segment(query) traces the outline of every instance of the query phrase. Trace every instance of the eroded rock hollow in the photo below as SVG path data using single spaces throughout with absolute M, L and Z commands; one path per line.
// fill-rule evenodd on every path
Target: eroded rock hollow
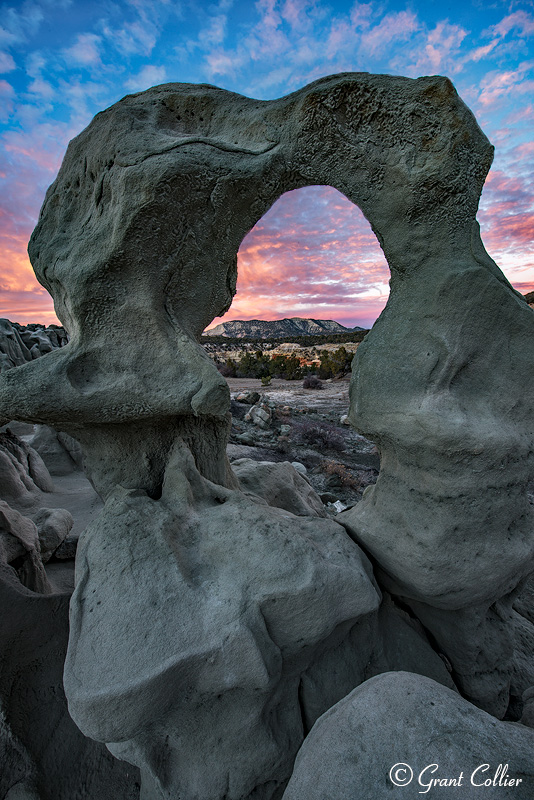
M 82 535 L 78 550 L 65 681 L 70 713 L 83 733 L 106 744 L 114 755 L 140 767 L 144 800 L 272 800 L 282 796 L 299 749 L 316 719 L 370 677 L 393 669 L 419 673 L 460 693 L 453 712 L 470 714 L 469 701 L 497 717 L 520 716 L 521 696 L 534 682 L 531 654 L 534 625 L 514 607 L 533 571 L 533 513 L 525 490 L 533 470 L 533 311 L 513 289 L 483 247 L 475 214 L 494 150 L 446 77 L 411 79 L 355 73 L 324 78 L 280 100 L 256 101 L 209 86 L 167 84 L 125 98 L 99 115 L 70 145 L 58 176 L 48 193 L 28 250 L 37 276 L 54 297 L 56 312 L 70 334 L 69 344 L 0 377 L 0 418 L 45 423 L 76 437 L 83 445 L 87 472 L 106 503 L 100 516 Z M 351 424 L 379 445 L 381 474 L 360 503 L 332 521 L 314 512 L 299 517 L 241 489 L 227 459 L 229 388 L 197 341 L 206 326 L 229 308 L 236 285 L 236 255 L 243 237 L 284 191 L 312 184 L 330 184 L 363 209 L 392 268 L 389 304 L 356 354 L 351 387 Z M 499 732 L 511 745 L 518 733 Z M 290 783 L 292 799 L 302 776 Z M 377 721 L 370 714 L 365 736 Z

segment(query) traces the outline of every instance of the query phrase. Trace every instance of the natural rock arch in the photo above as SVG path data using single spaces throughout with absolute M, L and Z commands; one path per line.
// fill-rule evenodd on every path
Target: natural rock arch
M 232 304 L 233 319 L 271 319 L 291 316 L 335 319 L 343 324 L 370 328 L 385 305 L 389 294 L 389 268 L 377 238 L 360 208 L 331 186 L 314 184 L 284 192 L 244 237 L 238 251 L 238 271 L 236 291 Z M 229 318 L 215 319 L 208 330 L 212 330 Z M 362 296 L 354 303 L 355 293 L 362 291 Z
M 447 78 L 412 79 L 360 74 L 327 77 L 277 101 L 255 101 L 209 86 L 169 84 L 127 97 L 101 114 L 70 145 L 57 179 L 49 190 L 29 250 L 37 276 L 54 297 L 56 310 L 72 336 L 68 346 L 0 378 L 0 417 L 53 424 L 82 440 L 91 478 L 106 500 L 105 511 L 80 542 L 65 681 L 72 716 L 85 733 L 108 743 L 114 753 L 141 766 L 148 798 L 167 797 L 174 791 L 204 798 L 279 798 L 305 730 L 323 712 L 367 676 L 357 654 L 362 650 L 379 671 L 403 667 L 369 655 L 380 595 L 366 557 L 337 523 L 314 518 L 311 524 L 243 497 L 226 460 L 228 388 L 197 342 L 204 327 L 229 306 L 235 286 L 235 255 L 244 235 L 286 189 L 317 183 L 335 186 L 362 209 L 379 240 L 391 269 L 391 293 L 387 308 L 358 352 L 351 387 L 351 422 L 381 447 L 381 472 L 377 484 L 354 509 L 337 518 L 374 559 L 380 584 L 412 608 L 451 663 L 454 677 L 463 694 L 499 717 L 534 679 L 523 663 L 510 609 L 514 590 L 533 569 L 533 515 L 526 496 L 534 446 L 531 345 L 534 315 L 483 249 L 474 215 L 492 156 L 492 148 Z M 340 677 L 335 688 L 325 678 L 334 667 Z

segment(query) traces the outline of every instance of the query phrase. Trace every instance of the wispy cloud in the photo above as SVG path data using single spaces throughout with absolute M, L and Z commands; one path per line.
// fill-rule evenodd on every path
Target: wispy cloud
M 65 57 L 68 62 L 74 65 L 89 66 L 93 67 L 101 64 L 100 47 L 102 41 L 101 37 L 91 33 L 85 33 L 77 36 L 76 41 L 73 45 L 63 51 Z
M 0 80 L 0 120 L 7 120 L 13 110 L 13 102 L 15 95 L 13 87 L 5 80 Z
M 132 91 L 142 91 L 154 85 L 164 83 L 167 79 L 167 75 L 165 67 L 152 65 L 146 65 L 137 75 L 125 81 L 126 88 Z
M 25 42 L 29 37 L 34 35 L 38 30 L 44 18 L 44 12 L 39 4 L 30 0 L 25 0 L 25 2 L 18 4 L 17 8 L 5 4 L 0 7 L 0 46 L 12 47 Z
M 498 23 L 491 27 L 489 30 L 490 35 L 497 35 L 503 38 L 512 31 L 516 32 L 521 36 L 530 36 L 534 35 L 534 16 L 523 10 L 518 10 L 505 17 Z
M 8 53 L 0 50 L 0 74 L 8 73 L 16 69 L 16 65 L 14 60 L 12 56 Z

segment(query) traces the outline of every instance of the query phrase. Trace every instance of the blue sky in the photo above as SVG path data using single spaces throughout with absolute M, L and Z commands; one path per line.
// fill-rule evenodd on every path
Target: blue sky
M 68 141 L 87 125 L 94 114 L 128 94 L 164 82 L 206 82 L 263 100 L 282 96 L 321 76 L 343 71 L 363 71 L 416 76 L 431 74 L 448 74 L 496 148 L 496 158 L 483 194 L 479 218 L 486 247 L 516 287 L 524 291 L 534 288 L 534 47 L 534 2 L 327 2 L 323 0 L 222 0 L 212 3 L 136 0 L 82 2 L 78 0 L 30 0 L 1 5 L 0 39 L 0 315 L 21 321 L 54 321 L 51 300 L 36 282 L 24 251 L 48 185 L 53 181 Z M 376 241 L 360 211 L 333 189 L 313 187 L 282 197 L 243 242 L 239 257 L 238 294 L 227 318 L 301 316 L 339 319 L 347 324 L 370 324 L 386 301 L 388 270 Z

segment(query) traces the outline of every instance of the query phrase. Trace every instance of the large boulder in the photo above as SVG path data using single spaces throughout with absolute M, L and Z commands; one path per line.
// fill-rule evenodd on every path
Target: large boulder
M 454 692 L 429 679 L 407 672 L 383 673 L 363 683 L 330 709 L 317 721 L 298 754 L 291 779 L 282 800 L 323 800 L 328 797 L 337 800 L 389 800 L 393 797 L 411 799 L 423 796 L 433 798 L 475 800 L 486 797 L 496 800 L 531 800 L 534 795 L 534 731 L 519 724 L 501 722 L 467 702 Z
M 200 475 L 186 446 L 180 445 L 167 469 L 160 499 L 119 487 L 109 496 L 100 518 L 82 533 L 78 546 L 75 590 L 71 603 L 71 632 L 65 670 L 65 685 L 71 716 L 86 735 L 106 743 L 114 754 L 142 767 L 146 798 L 158 800 L 172 796 L 204 798 L 270 798 L 278 795 L 290 775 L 292 763 L 304 735 L 304 718 L 340 699 L 353 679 L 355 659 L 337 654 L 350 629 L 377 611 L 380 601 L 368 561 L 336 522 L 314 516 L 301 517 L 257 502 L 241 493 L 209 482 Z M 313 707 L 307 712 L 301 689 L 301 674 L 329 653 L 323 672 L 337 670 L 338 678 L 323 697 L 319 680 L 305 693 Z M 159 766 L 162 753 L 170 769 L 164 777 Z M 374 645 L 370 640 L 362 646 L 367 653 Z
M 309 515 L 321 517 L 328 516 L 322 501 L 308 481 L 288 461 L 276 463 L 243 458 L 232 462 L 232 468 L 242 489 L 248 494 L 259 496 L 272 506 L 287 510 L 296 515 Z

